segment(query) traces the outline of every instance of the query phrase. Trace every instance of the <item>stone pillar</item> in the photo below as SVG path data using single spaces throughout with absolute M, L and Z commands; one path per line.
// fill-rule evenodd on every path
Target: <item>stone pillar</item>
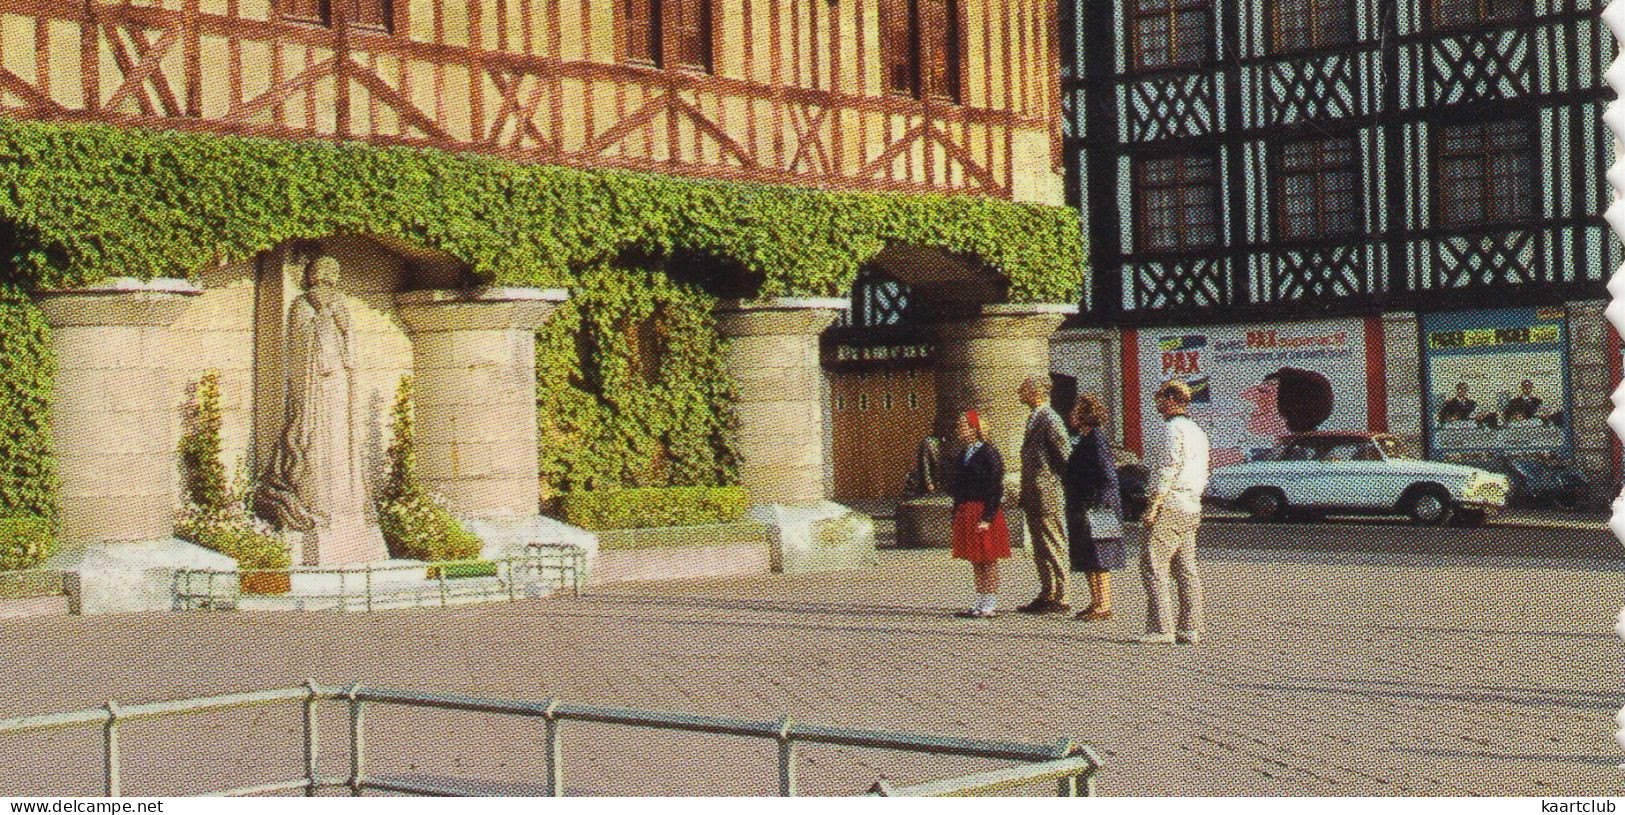
M 563 289 L 492 288 L 473 291 L 417 291 L 396 295 L 397 309 L 412 338 L 418 474 L 427 488 L 447 499 L 451 512 L 484 542 L 482 557 L 521 555 L 526 542 L 566 542 L 595 552 L 596 537 L 539 515 L 538 435 L 536 414 L 535 332 L 567 294 Z
M 951 439 L 958 416 L 969 408 L 977 411 L 990 440 L 1006 460 L 1007 475 L 1019 474 L 1019 455 L 1029 409 L 1017 399 L 1018 386 L 1029 375 L 1046 375 L 1050 370 L 1050 338 L 1068 314 L 1076 313 L 1076 306 L 1056 304 L 1001 304 L 982 306 L 976 316 L 937 324 L 935 333 L 938 345 L 936 432 Z
M 819 335 L 848 304 L 844 299 L 783 299 L 724 303 L 717 311 L 718 330 L 727 341 L 726 364 L 737 386 L 741 479 L 756 504 L 812 504 L 825 500 L 824 392 L 825 378 L 819 355 Z
M 1417 451 L 1423 449 L 1425 399 L 1422 390 L 1422 364 L 1418 315 L 1413 312 L 1389 312 L 1382 315 L 1386 380 L 1388 431 L 1414 444 Z
M 46 565 L 70 572 L 70 604 L 77 613 L 166 610 L 172 606 L 168 574 L 154 571 L 187 567 L 233 569 L 234 560 L 172 538 L 180 502 L 178 451 L 181 412 L 185 397 L 170 326 L 202 290 L 182 280 L 136 281 L 117 278 L 92 288 L 38 293 L 38 302 L 49 326 L 58 369 L 52 389 L 49 418 L 60 484 L 61 525 L 59 551 Z
M 819 335 L 849 303 L 843 299 L 778 299 L 725 302 L 717 308 L 718 331 L 726 340 L 725 362 L 737 387 L 736 414 L 738 418 L 742 481 L 754 506 L 746 518 L 769 525 L 772 568 L 779 572 L 802 572 L 866 566 L 876 563 L 872 520 L 827 500 L 829 449 L 825 442 L 827 410 L 826 382 L 819 355 Z
M 1614 472 L 1613 438 L 1607 421 L 1612 409 L 1612 368 L 1608 357 L 1613 351 L 1607 334 L 1606 300 L 1567 303 L 1570 346 L 1571 390 L 1570 397 L 1575 459 L 1593 488 L 1592 500 L 1600 507 L 1613 496 Z

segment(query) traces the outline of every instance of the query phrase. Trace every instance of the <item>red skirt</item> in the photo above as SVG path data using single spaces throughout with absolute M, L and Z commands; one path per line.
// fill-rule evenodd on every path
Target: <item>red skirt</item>
M 979 502 L 967 502 L 956 507 L 952 525 L 952 557 L 976 563 L 986 563 L 1009 557 L 1011 553 L 1009 533 L 1002 509 L 996 512 L 986 531 L 979 531 L 978 526 L 982 519 L 984 505 Z

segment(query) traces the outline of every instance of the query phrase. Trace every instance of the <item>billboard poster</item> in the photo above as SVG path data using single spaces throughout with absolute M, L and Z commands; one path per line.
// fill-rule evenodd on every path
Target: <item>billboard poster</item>
M 1566 311 L 1561 307 L 1535 307 L 1426 314 L 1422 318 L 1424 393 L 1429 457 L 1444 460 L 1493 453 L 1548 453 L 1568 456 L 1572 453 L 1571 412 Z
M 1383 425 L 1385 397 L 1372 398 L 1371 381 L 1383 382 L 1380 324 L 1356 318 L 1269 324 L 1139 329 L 1130 343 L 1125 343 L 1125 368 L 1133 367 L 1136 376 L 1125 378 L 1126 440 L 1132 448 L 1143 437 L 1142 452 L 1153 457 L 1162 439 L 1157 429 L 1163 421 L 1148 396 L 1163 382 L 1178 378 L 1194 390 L 1190 416 L 1210 434 L 1213 467 L 1246 461 L 1289 433 L 1319 430 L 1370 430 L 1374 420 Z

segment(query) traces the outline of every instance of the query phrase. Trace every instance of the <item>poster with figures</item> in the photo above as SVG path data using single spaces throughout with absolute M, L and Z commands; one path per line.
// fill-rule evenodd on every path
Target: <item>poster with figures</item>
M 1156 457 L 1162 436 L 1154 430 L 1163 423 L 1148 396 L 1164 381 L 1180 378 L 1193 388 L 1190 416 L 1208 432 L 1212 445 L 1211 465 L 1215 467 L 1247 461 L 1288 433 L 1322 430 L 1364 430 L 1371 429 L 1370 371 L 1373 365 L 1381 369 L 1380 343 L 1375 343 L 1377 359 L 1368 359 L 1367 330 L 1378 330 L 1359 318 L 1272 324 L 1186 328 L 1150 328 L 1138 330 L 1137 345 L 1139 389 L 1125 389 L 1125 416 L 1139 416 L 1146 455 Z
M 1546 307 L 1451 312 L 1423 315 L 1422 331 L 1430 457 L 1449 460 L 1477 453 L 1553 453 L 1563 455 L 1570 451 L 1570 391 L 1565 308 Z

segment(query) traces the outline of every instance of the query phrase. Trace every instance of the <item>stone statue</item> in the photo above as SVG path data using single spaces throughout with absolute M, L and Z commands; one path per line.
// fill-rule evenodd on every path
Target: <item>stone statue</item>
M 283 532 L 301 534 L 306 565 L 371 561 L 388 558 L 380 531 L 367 520 L 368 498 L 363 482 L 354 415 L 356 372 L 353 325 L 338 284 L 339 263 L 333 258 L 324 254 L 309 261 L 304 272 L 305 291 L 290 305 L 284 354 L 286 385 L 283 430 L 261 473 L 255 511 Z

